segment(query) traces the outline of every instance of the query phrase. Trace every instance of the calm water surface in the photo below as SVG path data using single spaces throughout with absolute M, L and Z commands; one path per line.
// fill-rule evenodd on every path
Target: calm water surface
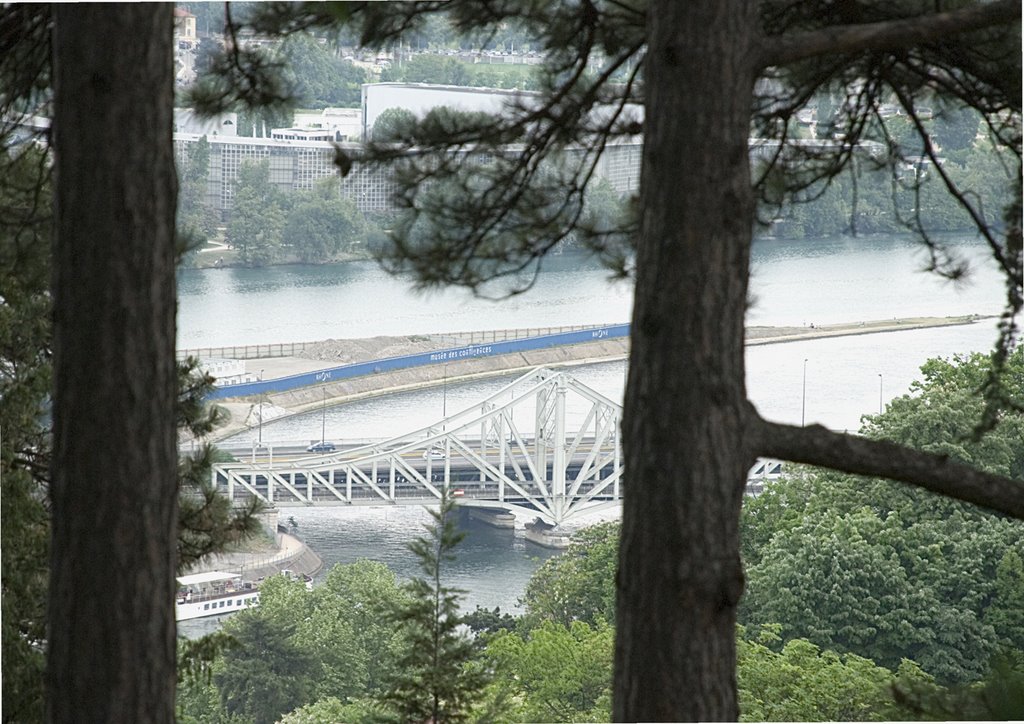
M 417 294 L 408 281 L 388 275 L 373 262 L 252 269 L 183 270 L 179 276 L 178 348 L 201 347 L 525 327 L 629 322 L 633 291 L 629 282 L 609 282 L 608 271 L 582 255 L 566 254 L 548 260 L 533 289 L 513 298 L 497 301 L 479 298 L 460 288 Z M 943 316 L 999 313 L 1003 284 L 980 242 L 960 242 L 954 247 L 975 269 L 970 283 L 957 287 L 920 271 L 926 258 L 910 239 L 891 237 L 854 239 L 801 241 L 760 240 L 753 246 L 750 325 L 802 325 L 921 316 Z

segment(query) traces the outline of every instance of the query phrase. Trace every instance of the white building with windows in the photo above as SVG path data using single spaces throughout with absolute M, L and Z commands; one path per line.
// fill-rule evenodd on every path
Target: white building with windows
M 245 161 L 269 161 L 270 182 L 287 191 L 311 190 L 320 179 L 339 175 L 334 160 L 338 149 L 359 150 L 355 144 L 340 144 L 328 141 L 305 138 L 284 138 L 289 135 L 297 136 L 296 129 L 275 129 L 279 137 L 261 138 L 234 136 L 206 136 L 210 151 L 207 196 L 213 208 L 222 213 L 229 212 L 232 207 L 239 167 Z M 340 195 L 352 199 L 361 212 L 378 212 L 394 209 L 392 198 L 395 188 L 385 172 L 358 165 L 341 181 Z M 184 162 L 189 146 L 204 137 L 200 134 L 176 133 L 174 137 L 175 149 L 179 162 Z
M 446 106 L 463 110 L 499 113 L 510 103 L 523 102 L 534 94 L 524 92 L 411 83 L 364 84 L 362 109 L 327 109 L 320 114 L 304 114 L 295 118 L 295 127 L 272 129 L 269 138 L 236 136 L 237 117 L 234 113 L 208 122 L 195 118 L 186 110 L 176 113 L 175 150 L 180 162 L 185 159 L 188 146 L 205 136 L 210 148 L 208 198 L 213 208 L 225 215 L 232 208 L 235 182 L 241 162 L 269 160 L 270 181 L 284 190 L 311 190 L 319 179 L 339 175 L 334 162 L 339 149 L 356 155 L 360 145 L 344 140 L 354 134 L 358 114 L 364 134 L 383 110 L 401 106 L 421 116 L 433 107 Z M 356 163 L 340 184 L 340 195 L 351 199 L 361 212 L 393 211 L 395 186 L 386 170 Z M 597 174 L 607 179 L 620 195 L 638 190 L 642 141 L 638 138 L 611 142 L 605 149 L 597 167 Z

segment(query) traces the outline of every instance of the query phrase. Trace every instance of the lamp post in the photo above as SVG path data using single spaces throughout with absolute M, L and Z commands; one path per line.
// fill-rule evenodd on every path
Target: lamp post
M 321 442 L 326 442 L 325 431 L 326 409 L 326 388 L 324 388 L 323 391 L 322 424 Z
M 258 422 L 259 424 L 258 431 L 258 446 L 262 448 L 262 430 L 263 408 L 263 391 L 261 387 L 260 392 L 259 418 Z M 264 371 L 261 368 L 258 380 L 261 384 Z
M 806 373 L 808 360 L 806 357 L 803 361 L 803 370 L 802 393 L 801 427 L 805 426 L 806 398 Z
M 443 410 L 442 417 L 446 419 L 447 395 L 447 363 L 445 362 L 443 370 Z
M 878 373 L 879 381 L 879 415 L 881 415 L 883 411 L 883 377 L 882 373 Z

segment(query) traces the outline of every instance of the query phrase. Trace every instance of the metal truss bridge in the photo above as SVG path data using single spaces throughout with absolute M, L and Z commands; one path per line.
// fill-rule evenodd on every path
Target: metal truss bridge
M 621 406 L 579 382 L 567 372 L 538 368 L 524 375 L 475 406 L 445 418 L 430 426 L 384 441 L 340 449 L 327 455 L 268 456 L 265 460 L 253 454 L 253 461 L 215 464 L 212 474 L 212 484 L 235 504 L 252 495 L 272 506 L 428 505 L 436 503 L 446 486 L 461 505 L 517 512 L 542 519 L 555 526 L 574 516 L 619 504 L 622 495 Z M 769 464 L 761 463 L 759 479 L 775 477 Z

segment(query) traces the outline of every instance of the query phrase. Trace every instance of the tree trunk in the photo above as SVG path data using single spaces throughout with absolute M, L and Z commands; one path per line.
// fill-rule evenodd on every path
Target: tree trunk
M 647 13 L 649 46 L 645 76 L 645 136 L 641 188 L 642 217 L 632 329 L 632 347 L 623 426 L 628 493 L 625 497 L 619 565 L 614 700 L 614 718 L 621 721 L 666 721 L 737 720 L 735 680 L 735 611 L 743 586 L 738 530 L 746 473 L 755 458 L 743 434 L 747 410 L 744 375 L 744 322 L 753 206 L 747 144 L 754 72 L 746 49 L 754 32 L 757 5 L 743 0 L 697 0 L 685 2 L 653 2 Z
M 174 226 L 176 184 L 172 140 L 173 119 L 172 7 L 160 4 L 56 4 L 55 8 L 54 65 L 55 234 L 53 283 L 54 305 L 53 512 L 48 651 L 48 720 L 55 722 L 172 722 L 174 718 L 175 666 L 174 577 L 177 516 L 175 414 L 175 325 Z

